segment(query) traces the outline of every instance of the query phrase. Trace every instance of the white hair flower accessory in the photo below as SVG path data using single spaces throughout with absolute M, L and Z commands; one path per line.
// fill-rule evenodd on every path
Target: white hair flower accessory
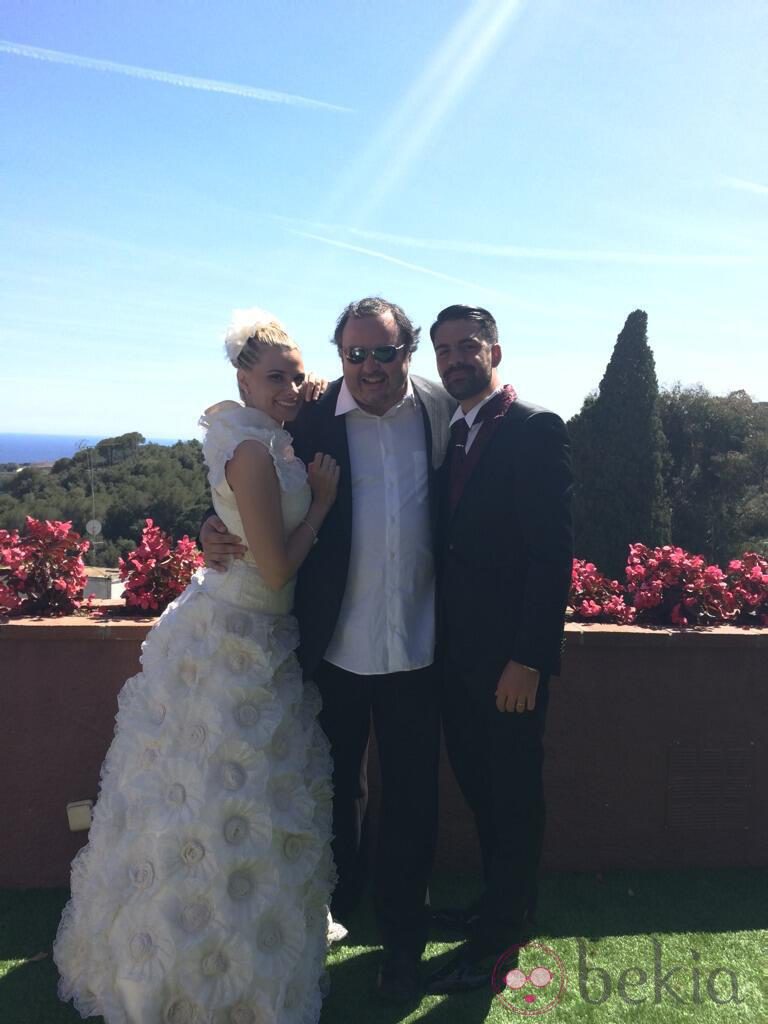
M 244 309 L 233 309 L 232 318 L 224 337 L 224 343 L 227 355 L 232 365 L 237 367 L 238 358 L 249 339 L 260 329 L 274 323 L 280 325 L 280 321 L 271 313 L 259 307 L 252 307 Z

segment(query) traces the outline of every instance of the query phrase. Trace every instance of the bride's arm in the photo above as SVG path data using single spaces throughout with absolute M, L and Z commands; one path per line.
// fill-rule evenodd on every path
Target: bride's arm
M 226 467 L 227 480 L 235 496 L 247 543 L 262 576 L 270 589 L 279 590 L 294 576 L 311 549 L 320 528 L 336 497 L 339 469 L 334 460 L 325 454 L 316 456 L 309 468 L 309 478 L 313 494 L 312 502 L 305 518 L 287 539 L 284 534 L 279 484 L 271 456 L 265 446 L 258 441 L 248 440 L 240 444 Z

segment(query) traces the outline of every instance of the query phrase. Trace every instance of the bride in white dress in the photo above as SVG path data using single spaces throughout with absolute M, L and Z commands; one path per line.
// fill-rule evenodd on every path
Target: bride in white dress
M 203 449 L 216 512 L 230 531 L 246 539 L 248 551 L 223 574 L 203 569 L 151 630 L 142 648 L 142 671 L 121 689 L 114 739 L 105 759 L 88 842 L 72 864 L 72 898 L 65 908 L 54 947 L 61 999 L 72 1000 L 82 1017 L 101 1015 L 112 1024 L 317 1024 L 326 946 L 327 908 L 335 874 L 330 852 L 331 769 L 327 743 L 316 721 L 320 701 L 313 684 L 304 684 L 294 652 L 299 636 L 291 612 L 295 573 L 311 549 L 336 494 L 339 467 L 327 456 L 317 456 L 306 473 L 281 425 L 297 416 L 304 376 L 300 353 L 281 325 L 262 310 L 248 310 L 232 325 L 225 340 L 244 404 L 227 401 L 209 408 L 201 419 L 206 431 Z

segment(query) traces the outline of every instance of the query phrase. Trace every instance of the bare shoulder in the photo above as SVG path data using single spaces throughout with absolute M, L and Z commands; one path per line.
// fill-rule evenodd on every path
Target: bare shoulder
M 253 439 L 245 439 L 238 445 L 226 467 L 226 476 L 231 488 L 254 479 L 261 480 L 275 476 L 275 472 L 272 458 L 266 446 L 260 441 Z

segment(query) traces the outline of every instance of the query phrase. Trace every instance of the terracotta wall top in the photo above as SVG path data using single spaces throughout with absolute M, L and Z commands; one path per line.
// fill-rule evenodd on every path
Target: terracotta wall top
M 145 634 L 157 619 L 153 616 L 113 615 L 101 619 L 84 616 L 40 617 L 27 617 L 15 618 L 0 624 L 0 640 L 30 640 L 39 641 L 54 640 L 58 641 L 74 639 L 79 640 L 127 639 L 136 640 Z
M 713 627 L 694 627 L 683 630 L 665 627 L 575 623 L 570 622 L 565 625 L 566 646 L 662 646 L 678 648 L 688 646 L 729 646 L 747 643 L 768 649 L 768 628 L 755 628 L 724 625 Z
M 603 647 L 608 646 L 673 646 L 677 648 L 693 645 L 727 646 L 746 643 L 768 649 L 768 629 L 723 626 L 682 630 L 665 627 L 653 627 L 576 623 L 568 622 L 565 627 L 567 646 Z M 68 616 L 57 618 L 16 618 L 0 624 L 0 640 L 64 640 L 137 639 L 155 623 L 156 617 L 121 614 L 112 612 L 102 620 L 86 616 Z

